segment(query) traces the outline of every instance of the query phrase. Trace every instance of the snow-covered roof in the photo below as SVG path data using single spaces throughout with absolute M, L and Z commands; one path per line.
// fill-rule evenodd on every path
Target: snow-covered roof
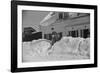
M 50 12 L 40 23 L 41 26 L 47 26 L 54 22 L 56 20 L 57 14 L 54 12 Z

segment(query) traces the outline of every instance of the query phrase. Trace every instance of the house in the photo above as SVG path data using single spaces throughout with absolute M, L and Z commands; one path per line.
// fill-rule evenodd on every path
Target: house
M 36 32 L 36 30 L 34 28 L 30 27 L 26 27 L 23 29 L 22 38 L 23 42 L 28 42 L 33 40 L 37 40 L 41 38 L 42 38 L 42 32 Z
M 63 35 L 64 36 L 79 37 L 85 38 L 90 37 L 90 14 L 88 13 L 82 13 L 68 12 L 50 12 L 40 23 L 40 27 L 41 25 L 40 29 L 42 33 L 42 38 L 45 39 L 51 40 L 55 42 L 61 39 Z

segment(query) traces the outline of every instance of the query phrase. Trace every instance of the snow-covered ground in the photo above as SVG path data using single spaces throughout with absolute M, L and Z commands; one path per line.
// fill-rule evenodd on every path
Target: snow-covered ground
M 90 57 L 90 39 L 88 38 L 85 39 L 81 38 L 63 37 L 60 41 L 56 42 L 55 44 L 51 46 L 51 41 L 44 39 L 34 40 L 31 42 L 23 42 L 23 50 L 22 48 L 23 53 L 22 58 L 23 62 L 28 62 L 43 61 L 51 61 L 58 60 L 56 61 L 61 60 L 68 60 L 83 59 L 89 59 Z

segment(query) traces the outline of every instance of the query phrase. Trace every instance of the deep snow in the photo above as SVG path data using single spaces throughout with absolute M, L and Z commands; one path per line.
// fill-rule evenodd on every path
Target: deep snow
M 89 59 L 90 57 L 90 39 L 88 38 L 84 39 L 84 38 L 77 37 L 79 38 L 66 37 L 64 37 L 59 41 L 57 42 L 53 45 L 51 45 L 51 41 L 44 39 L 34 40 L 31 42 L 23 42 L 23 43 L 22 47 L 23 45 L 22 52 L 23 50 L 22 59 L 23 57 L 22 61 L 25 62 L 41 61 L 46 61 L 61 60 L 68 60 L 83 59 Z

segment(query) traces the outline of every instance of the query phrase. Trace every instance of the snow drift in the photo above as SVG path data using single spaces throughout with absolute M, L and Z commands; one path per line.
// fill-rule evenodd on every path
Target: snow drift
M 67 37 L 63 37 L 60 41 L 57 42 L 53 45 L 51 50 L 53 51 L 50 53 L 56 54 L 54 53 L 59 54 L 66 54 L 67 53 L 76 55 L 89 56 L 90 54 L 90 42 L 89 38 L 86 39 L 78 37 L 78 38 Z
M 55 44 L 51 46 L 51 41 L 44 39 L 34 40 L 31 42 L 24 42 L 23 45 L 24 46 L 23 49 L 23 55 L 26 56 L 24 55 L 28 54 L 32 56 L 37 56 L 35 55 L 42 56 L 48 56 L 54 54 L 60 55 L 64 55 L 64 56 L 68 54 L 75 55 L 85 56 L 89 58 L 90 54 L 90 39 L 88 38 L 84 39 L 84 38 L 77 37 L 79 38 L 68 37 L 64 37 L 59 41 L 55 43 Z
M 34 53 L 35 53 L 41 56 L 44 56 L 48 54 L 48 50 L 49 50 L 51 46 L 51 42 L 48 40 L 44 39 L 41 39 L 37 40 L 33 40 L 31 43 L 31 48 L 33 52 Z

